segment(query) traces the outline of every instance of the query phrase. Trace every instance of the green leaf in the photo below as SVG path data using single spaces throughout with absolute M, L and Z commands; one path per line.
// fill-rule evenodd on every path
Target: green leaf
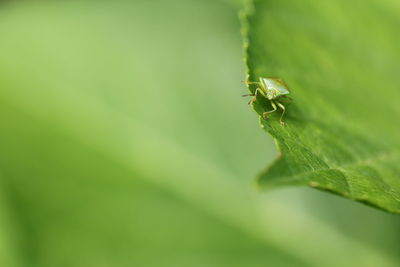
M 400 98 L 400 78 L 399 71 L 400 51 L 398 45 L 400 41 L 400 6 L 398 1 L 384 1 L 376 0 L 356 1 L 338 0 L 330 1 L 308 0 L 303 1 L 287 0 L 255 0 L 253 4 L 249 4 L 245 28 L 246 54 L 249 80 L 253 81 L 261 77 L 279 77 L 287 83 L 291 91 L 293 103 L 287 107 L 286 126 L 281 126 L 278 121 L 279 114 L 273 114 L 266 121 L 260 117 L 261 126 L 274 137 L 280 153 L 278 159 L 259 176 L 259 184 L 264 188 L 292 185 L 306 185 L 331 192 L 395 213 L 400 213 L 400 107 L 398 102 Z M 258 97 L 253 107 L 259 115 L 272 107 L 264 98 Z M 254 93 L 255 87 L 249 87 L 250 91 Z

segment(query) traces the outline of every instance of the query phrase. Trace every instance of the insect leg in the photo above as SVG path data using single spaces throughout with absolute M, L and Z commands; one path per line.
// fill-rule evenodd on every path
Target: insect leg
M 240 81 L 248 85 L 251 84 L 260 84 L 260 82 L 254 82 L 244 81 Z
M 286 110 L 285 107 L 285 106 L 278 102 L 275 103 L 283 110 L 283 111 L 280 118 L 280 122 L 283 126 L 285 124 L 282 119 Z
M 267 119 L 269 113 L 275 112 L 277 110 L 277 106 L 275 105 L 274 101 L 270 100 L 272 101 L 270 101 L 273 108 L 274 109 L 263 113 L 263 118 L 266 119 Z
M 261 89 L 257 88 L 253 96 L 249 102 L 248 101 L 248 105 L 252 104 L 255 100 L 256 102 L 257 94 L 258 96 L 258 91 Z

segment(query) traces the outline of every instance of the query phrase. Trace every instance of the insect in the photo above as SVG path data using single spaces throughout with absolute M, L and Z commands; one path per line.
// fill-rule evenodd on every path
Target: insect
M 255 94 L 247 94 L 242 96 L 253 96 L 251 100 L 247 104 L 251 104 L 255 101 L 258 94 L 262 95 L 264 97 L 269 100 L 273 109 L 269 111 L 263 112 L 263 118 L 266 119 L 270 113 L 277 111 L 278 107 L 283 111 L 280 118 L 280 123 L 284 126 L 283 117 L 286 109 L 282 102 L 283 99 L 291 99 L 287 95 L 291 93 L 286 85 L 281 79 L 277 78 L 268 77 L 266 78 L 260 77 L 258 82 L 246 82 L 246 84 L 257 84 L 258 86 L 254 93 Z

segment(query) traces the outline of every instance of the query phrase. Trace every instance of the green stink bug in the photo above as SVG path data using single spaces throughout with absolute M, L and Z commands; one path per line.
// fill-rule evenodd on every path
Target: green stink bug
M 256 89 L 254 94 L 247 94 L 242 96 L 253 96 L 253 97 L 248 104 L 252 104 L 256 99 L 257 95 L 260 94 L 264 97 L 270 101 L 273 110 L 267 111 L 263 113 L 263 118 L 266 119 L 270 113 L 277 111 L 277 106 L 282 110 L 282 114 L 280 118 L 280 122 L 283 126 L 284 123 L 282 119 L 286 110 L 284 105 L 280 102 L 283 98 L 287 98 L 287 95 L 291 93 L 288 88 L 284 82 L 280 79 L 271 77 L 267 78 L 260 77 L 258 82 L 246 82 L 246 84 L 257 84 L 258 88 Z

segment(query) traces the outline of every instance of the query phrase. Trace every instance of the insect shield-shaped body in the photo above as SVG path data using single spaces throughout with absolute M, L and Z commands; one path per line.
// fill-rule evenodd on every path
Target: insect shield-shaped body
M 247 82 L 247 84 L 257 84 L 258 86 L 254 94 L 243 95 L 246 96 L 253 96 L 253 97 L 248 104 L 252 104 L 256 99 L 257 95 L 259 94 L 269 100 L 273 109 L 269 111 L 263 112 L 263 118 L 266 119 L 270 113 L 277 111 L 278 107 L 282 110 L 282 114 L 280 118 L 280 123 L 284 126 L 283 117 L 286 109 L 281 100 L 287 97 L 287 95 L 291 93 L 286 85 L 281 79 L 277 78 L 266 78 L 260 77 L 258 82 Z

